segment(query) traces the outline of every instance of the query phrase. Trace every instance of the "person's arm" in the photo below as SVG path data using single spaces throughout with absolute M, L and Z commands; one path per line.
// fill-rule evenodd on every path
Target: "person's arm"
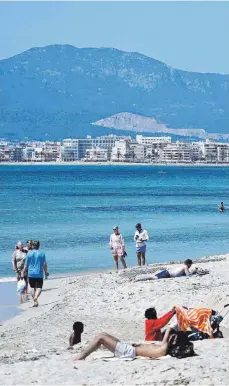
M 164 339 L 163 337 L 162 344 L 164 344 L 168 343 L 170 335 L 171 335 L 172 329 L 173 328 L 168 327 L 165 332 Z
M 109 244 L 111 250 L 113 248 L 112 235 L 110 237 L 110 243 Z
M 22 275 L 23 277 L 27 276 L 28 266 L 28 257 L 29 257 L 27 253 L 25 260 L 24 269 L 23 267 Z
M 12 256 L 12 263 L 13 269 L 16 273 L 17 271 L 16 260 L 15 256 L 16 258 L 16 252 L 15 250 Z
M 44 255 L 44 260 L 43 269 L 46 276 L 47 276 L 48 272 L 48 267 L 45 254 Z
M 134 241 L 138 241 L 137 240 L 139 237 L 138 233 L 137 235 L 137 230 L 134 235 Z
M 185 275 L 188 276 L 192 275 L 193 273 L 190 272 L 188 267 L 185 265 L 184 270 Z
M 148 234 L 146 230 L 145 229 L 142 235 L 141 241 L 145 241 L 144 242 L 149 240 L 149 238 Z
M 174 311 L 173 309 L 161 317 L 155 320 L 154 330 L 155 329 L 160 329 L 166 325 L 171 319 L 174 315 Z

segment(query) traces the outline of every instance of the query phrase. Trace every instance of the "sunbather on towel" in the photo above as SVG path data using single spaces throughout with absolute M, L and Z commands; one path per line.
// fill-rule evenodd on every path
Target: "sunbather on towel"
M 196 274 L 197 270 L 197 268 L 196 268 L 191 272 L 190 273 L 190 269 L 193 263 L 192 260 L 188 259 L 184 261 L 183 265 L 179 267 L 174 270 L 163 270 L 155 274 L 150 274 L 140 275 L 135 277 L 134 282 L 141 281 L 152 280 L 157 279 L 172 278 L 184 276 L 190 276 Z
M 157 319 L 157 313 L 155 308 L 153 307 L 154 308 L 150 308 L 145 311 L 145 319 L 146 317 L 145 324 L 145 341 L 162 341 L 163 337 L 162 338 L 161 328 L 162 328 L 169 322 L 176 312 L 174 307 L 173 306 L 172 310 L 165 314 L 161 317 Z
M 100 348 L 103 344 L 110 352 L 114 353 L 115 357 L 122 358 L 135 358 L 136 356 L 140 356 L 150 358 L 158 358 L 170 354 L 179 358 L 182 358 L 179 355 L 179 347 L 181 347 L 183 334 L 185 333 L 175 334 L 170 334 L 170 330 L 168 334 L 167 332 L 164 337 L 163 342 L 159 344 L 139 344 L 141 345 L 128 344 L 118 340 L 118 339 L 106 333 L 102 333 L 96 336 L 83 352 L 73 357 L 73 360 L 83 360 L 93 352 Z M 194 355 L 194 351 L 190 350 L 185 356 L 190 356 Z M 179 344 L 178 350 L 174 354 L 174 347 Z

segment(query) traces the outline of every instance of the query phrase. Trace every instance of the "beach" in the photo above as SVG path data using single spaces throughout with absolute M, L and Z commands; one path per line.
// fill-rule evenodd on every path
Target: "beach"
M 229 303 L 228 281 L 229 269 L 229 254 L 207 257 L 199 260 L 194 264 L 211 272 L 207 275 L 158 280 L 134 283 L 129 280 L 135 273 L 150 272 L 163 268 L 176 267 L 176 263 L 169 263 L 150 265 L 145 268 L 134 267 L 117 274 L 113 271 L 76 276 L 44 281 L 44 291 L 40 298 L 40 306 L 36 309 L 32 308 L 32 302 L 22 305 L 20 314 L 4 323 L 0 328 L 1 343 L 0 362 L 0 385 L 19 384 L 35 384 L 101 385 L 105 384 L 124 385 L 189 385 L 223 385 L 228 384 L 229 371 L 228 366 L 229 338 L 193 342 L 197 356 L 181 360 L 167 356 L 160 359 L 138 359 L 131 361 L 119 359 L 105 359 L 113 355 L 106 350 L 100 350 L 94 353 L 84 361 L 72 361 L 73 354 L 79 352 L 97 333 L 105 331 L 125 341 L 137 343 L 144 341 L 144 310 L 155 305 L 159 315 L 165 313 L 175 305 L 183 305 L 197 307 L 209 307 L 219 311 L 224 304 Z M 72 330 L 72 324 L 77 320 L 83 322 L 85 327 L 81 343 L 72 350 L 67 350 L 69 336 Z M 229 320 L 229 314 L 221 323 L 226 337 Z
M 64 166 L 156 166 L 167 167 L 171 166 L 184 167 L 229 167 L 229 163 L 222 163 L 188 162 L 172 162 L 168 163 L 162 162 L 158 162 L 154 163 L 150 162 L 121 162 L 123 161 L 117 162 L 101 162 L 95 161 L 97 162 L 87 161 L 88 162 L 82 161 L 59 161 L 53 162 L 55 161 L 45 162 L 1 162 L 0 165 L 7 166 Z

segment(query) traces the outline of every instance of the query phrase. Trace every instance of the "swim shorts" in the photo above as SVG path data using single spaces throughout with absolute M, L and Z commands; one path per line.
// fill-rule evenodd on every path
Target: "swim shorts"
M 118 341 L 115 350 L 115 357 L 122 358 L 134 358 L 136 355 L 136 348 L 131 345 L 132 344 L 127 344 L 123 342 Z
M 146 251 L 146 245 L 142 245 L 144 246 L 136 246 L 136 252 L 139 253 L 145 253 Z
M 154 275 L 159 279 L 169 278 L 171 277 L 169 272 L 167 271 L 169 270 L 163 270 L 158 273 Z
M 29 284 L 31 288 L 42 288 L 43 286 L 43 278 L 29 278 Z

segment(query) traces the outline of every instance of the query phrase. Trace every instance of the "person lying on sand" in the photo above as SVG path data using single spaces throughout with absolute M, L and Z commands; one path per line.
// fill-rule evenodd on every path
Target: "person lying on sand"
M 81 343 L 81 334 L 82 334 L 84 330 L 84 326 L 82 322 L 81 322 L 78 321 L 73 324 L 73 332 L 70 336 L 69 341 L 69 345 L 68 349 L 72 349 L 75 344 Z
M 117 338 L 106 333 L 102 333 L 96 336 L 90 344 L 86 348 L 83 352 L 74 356 L 72 360 L 83 360 L 87 357 L 93 352 L 100 348 L 102 345 L 107 348 L 110 352 L 114 353 L 114 356 L 118 358 L 134 358 L 140 356 L 150 358 L 158 358 L 166 355 L 170 355 L 178 357 L 178 358 L 195 355 L 192 343 L 188 341 L 187 337 L 184 333 L 172 334 L 169 329 L 165 334 L 163 341 L 159 344 L 141 344 L 137 345 L 135 344 L 128 344 L 118 340 Z
M 192 260 L 188 259 L 184 261 L 183 265 L 182 265 L 174 270 L 163 270 L 155 274 L 153 274 L 147 275 L 149 274 L 141 275 L 137 276 L 133 281 L 135 282 L 140 281 L 150 280 L 159 279 L 172 278 L 184 276 L 190 276 L 196 274 L 197 270 L 197 268 L 195 268 L 191 273 L 190 270 L 189 270 L 193 263 Z
M 163 328 L 171 319 L 175 314 L 176 312 L 175 307 L 172 308 L 172 310 L 165 314 L 161 317 L 157 319 L 157 313 L 155 308 L 153 307 L 154 308 L 150 308 L 145 311 L 145 319 L 146 317 L 145 324 L 145 341 L 162 341 L 163 337 L 162 338 L 161 328 Z

